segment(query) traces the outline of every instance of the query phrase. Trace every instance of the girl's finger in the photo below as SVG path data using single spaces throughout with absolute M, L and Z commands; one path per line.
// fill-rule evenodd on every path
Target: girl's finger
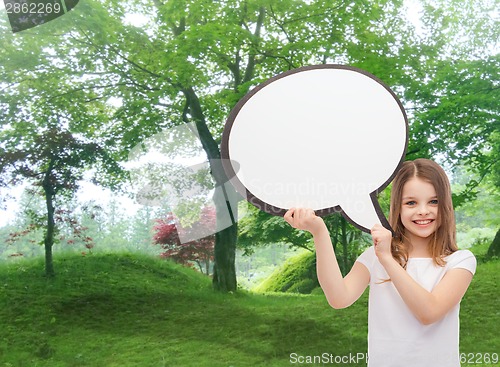
M 295 208 L 290 208 L 284 215 L 285 220 L 287 218 L 292 218 L 295 210 Z
M 303 209 L 301 208 L 297 208 L 294 213 L 293 217 L 295 221 L 296 224 L 301 218 L 303 213 Z
M 295 208 L 291 208 L 285 213 L 284 218 L 286 222 L 293 226 L 293 224 Z

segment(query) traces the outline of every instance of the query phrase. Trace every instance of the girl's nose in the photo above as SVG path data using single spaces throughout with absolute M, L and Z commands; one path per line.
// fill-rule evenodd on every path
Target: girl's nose
M 427 206 L 423 205 L 424 206 L 420 206 L 418 212 L 421 215 L 425 215 L 429 214 L 429 208 L 428 210 Z

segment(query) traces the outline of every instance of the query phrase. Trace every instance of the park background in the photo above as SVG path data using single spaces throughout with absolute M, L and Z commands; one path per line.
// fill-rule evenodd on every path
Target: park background
M 0 237 L 0 366 L 298 366 L 290 356 L 348 356 L 366 352 L 367 294 L 347 310 L 330 309 L 317 283 L 312 240 L 306 233 L 291 230 L 281 218 L 269 216 L 241 201 L 238 223 L 207 238 L 181 245 L 168 200 L 137 203 L 137 184 L 143 184 L 128 164 L 131 154 L 169 131 L 175 134 L 161 156 L 200 157 L 177 128 L 189 124 L 196 126 L 207 169 L 197 183 L 209 190 L 226 182 L 218 162 L 222 129 L 231 108 L 251 89 L 274 75 L 302 66 L 332 63 L 356 66 L 376 75 L 400 97 L 409 118 L 409 144 L 405 159 L 432 158 L 444 165 L 452 182 L 459 247 L 471 249 L 479 260 L 478 270 L 461 308 L 461 347 L 464 366 L 498 366 L 499 340 L 498 282 L 500 234 L 500 128 L 498 118 L 499 29 L 497 1 L 480 0 L 391 1 L 207 0 L 82 1 L 66 15 L 22 32 L 12 33 L 5 10 L 0 8 L 0 195 L 2 202 Z M 341 269 L 345 273 L 369 242 L 369 238 L 336 214 L 326 218 Z M 147 163 L 148 178 L 161 183 L 176 175 L 175 166 Z M 218 204 L 202 212 L 202 222 L 213 227 L 226 208 Z M 378 195 L 383 209 L 388 212 L 389 190 Z M 353 365 L 338 360 L 323 365 Z

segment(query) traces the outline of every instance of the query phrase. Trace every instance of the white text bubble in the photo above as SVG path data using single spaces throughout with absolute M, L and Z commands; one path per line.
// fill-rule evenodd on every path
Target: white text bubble
M 376 223 L 388 224 L 376 199 L 376 193 L 389 184 L 403 160 L 407 144 L 407 119 L 403 106 L 393 92 L 374 76 L 360 69 L 337 65 L 321 65 L 301 68 L 284 73 L 265 82 L 250 92 L 238 103 L 229 116 L 223 135 L 221 150 L 225 170 L 236 189 L 254 205 L 272 214 L 281 215 L 290 207 L 310 207 L 322 215 L 340 210 L 348 220 L 361 229 L 367 231 Z M 238 172 L 231 166 L 233 161 L 238 162 Z

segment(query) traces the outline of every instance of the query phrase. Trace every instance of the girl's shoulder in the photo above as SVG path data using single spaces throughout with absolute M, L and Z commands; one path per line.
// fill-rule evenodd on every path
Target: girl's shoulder
M 446 265 L 447 269 L 462 268 L 468 270 L 473 274 L 475 273 L 477 265 L 477 260 L 473 253 L 469 250 L 458 250 L 451 254 L 445 257 Z
M 464 249 L 460 249 L 445 257 L 446 260 L 449 261 L 453 259 L 476 258 L 475 257 L 475 256 L 470 250 Z

